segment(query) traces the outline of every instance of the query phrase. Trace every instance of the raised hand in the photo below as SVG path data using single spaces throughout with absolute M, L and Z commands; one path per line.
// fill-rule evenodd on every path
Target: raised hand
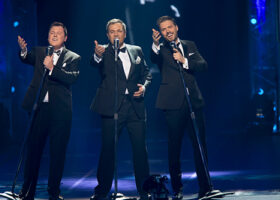
M 161 37 L 161 36 L 160 32 L 154 29 L 152 29 L 153 33 L 152 36 L 154 44 L 157 46 L 159 45 L 159 41 Z
M 94 41 L 95 45 L 95 53 L 100 59 L 102 57 L 104 52 L 105 52 L 105 48 L 101 45 L 100 46 L 96 40 Z
M 23 52 L 24 51 L 27 49 L 27 44 L 23 38 L 19 36 L 18 37 L 18 42 L 19 46 Z

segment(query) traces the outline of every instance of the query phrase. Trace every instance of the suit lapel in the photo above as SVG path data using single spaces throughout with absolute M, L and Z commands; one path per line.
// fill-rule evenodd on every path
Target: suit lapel
M 65 48 L 63 48 L 61 55 L 60 55 L 58 60 L 56 64 L 56 68 L 57 67 L 61 68 L 62 67 L 65 56 L 66 52 L 67 54 L 67 49 Z
M 133 53 L 134 53 L 133 49 L 130 47 L 132 46 L 126 45 L 127 51 L 130 59 L 131 65 L 129 73 L 128 78 L 129 79 L 135 68 L 135 61 Z
M 188 60 L 189 56 L 189 51 L 186 41 L 182 40 L 180 40 L 181 43 L 183 47 L 184 53 L 184 58 L 185 56 Z

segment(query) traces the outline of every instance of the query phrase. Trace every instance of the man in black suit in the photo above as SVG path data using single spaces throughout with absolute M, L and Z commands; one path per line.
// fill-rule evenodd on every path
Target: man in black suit
M 23 62 L 34 66 L 34 73 L 33 78 L 28 89 L 22 105 L 24 109 L 30 113 L 32 111 L 44 71 L 47 73 L 42 86 L 37 107 L 34 114 L 34 119 L 27 139 L 26 150 L 26 158 L 24 172 L 24 182 L 20 194 L 20 198 L 26 200 L 32 200 L 34 199 L 40 164 L 40 161 L 47 138 L 49 136 L 50 152 L 50 164 L 48 184 L 48 191 L 50 200 L 62 199 L 60 192 L 60 184 L 63 172 L 66 150 L 71 130 L 72 112 L 72 98 L 71 85 L 77 80 L 79 73 L 78 64 L 80 60 L 80 56 L 73 52 L 67 49 L 64 45 L 67 39 L 67 29 L 61 22 L 53 22 L 49 29 L 48 39 L 49 45 L 54 48 L 54 54 L 49 57 L 46 53 L 47 47 L 34 47 L 31 51 L 27 51 L 27 44 L 23 38 L 18 35 L 18 42 L 21 49 L 20 58 Z
M 98 184 L 95 188 L 94 193 L 90 200 L 106 199 L 107 195 L 110 191 L 114 174 L 115 157 L 114 150 L 115 146 L 114 113 L 118 114 L 117 125 L 117 133 L 118 137 L 125 126 L 128 131 L 132 146 L 134 169 L 137 189 L 141 199 L 146 199 L 147 195 L 142 189 L 142 183 L 149 175 L 149 170 L 146 146 L 145 138 L 146 128 L 146 114 L 144 102 L 144 93 L 151 81 L 151 75 L 145 61 L 141 48 L 136 46 L 123 43 L 126 36 L 126 25 L 120 19 L 112 19 L 107 24 L 107 36 L 110 42 L 106 45 L 100 45 L 95 40 L 95 52 L 91 59 L 91 65 L 99 69 L 101 77 L 101 84 L 91 105 L 92 110 L 100 114 L 102 121 L 102 144 L 97 173 Z M 119 39 L 119 46 L 117 63 L 114 59 L 114 43 L 115 39 Z M 115 105 L 116 101 L 117 98 L 117 105 Z M 116 79 L 117 72 L 117 81 Z M 117 84 L 117 93 L 116 91 Z
M 198 144 L 195 140 L 195 133 L 192 124 L 187 101 L 185 95 L 183 83 L 180 74 L 178 63 L 180 64 L 183 69 L 183 76 L 187 87 L 189 91 L 191 103 L 196 117 L 196 121 L 199 131 L 199 137 L 205 154 L 206 156 L 206 147 L 205 130 L 203 110 L 204 102 L 203 98 L 199 89 L 194 74 L 207 69 L 207 63 L 200 54 L 194 42 L 185 40 L 180 40 L 178 37 L 178 27 L 174 19 L 168 16 L 163 16 L 158 19 L 157 22 L 160 32 L 153 29 L 153 42 L 151 54 L 151 58 L 152 62 L 157 64 L 160 70 L 162 78 L 157 98 L 156 107 L 160 109 L 164 112 L 168 128 L 168 152 L 169 168 L 174 195 L 172 200 L 179 200 L 183 198 L 183 185 L 181 179 L 181 173 L 180 158 L 182 141 L 185 129 L 187 129 L 188 136 L 190 137 L 194 151 L 195 166 L 200 189 L 199 194 L 199 198 L 201 198 L 213 191 L 213 187 L 207 180 L 207 174 L 203 169 L 203 164 L 200 156 Z M 171 42 L 175 42 L 178 48 L 172 48 L 170 44 Z M 164 41 L 163 43 L 159 43 L 162 34 Z

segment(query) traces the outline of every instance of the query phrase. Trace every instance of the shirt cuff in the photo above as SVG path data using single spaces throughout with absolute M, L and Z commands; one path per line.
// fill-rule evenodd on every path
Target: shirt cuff
M 100 59 L 94 52 L 94 60 L 98 63 L 100 63 L 102 60 L 102 56 Z
M 189 69 L 188 60 L 189 59 L 185 58 L 185 62 L 183 64 L 183 68 L 188 69 Z
M 53 75 L 52 74 L 52 71 L 54 70 L 50 70 L 49 72 L 49 76 Z
M 25 58 L 27 54 L 27 48 L 26 48 L 22 50 L 21 49 L 20 56 L 23 58 Z
M 143 84 L 142 87 L 143 91 L 142 96 L 144 97 L 146 89 L 146 88 Z
M 156 46 L 154 42 L 152 45 L 152 49 L 154 52 L 155 53 L 158 55 L 159 54 L 160 46 L 159 44 L 157 47 L 157 44 Z

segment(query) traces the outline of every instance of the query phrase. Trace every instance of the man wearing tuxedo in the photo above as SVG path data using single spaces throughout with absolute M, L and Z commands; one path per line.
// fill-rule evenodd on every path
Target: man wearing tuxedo
M 24 200 L 32 200 L 34 199 L 40 165 L 40 161 L 47 138 L 49 138 L 50 150 L 50 160 L 48 186 L 49 199 L 54 200 L 63 199 L 60 195 L 60 184 L 63 172 L 66 150 L 69 139 L 71 129 L 72 113 L 72 98 L 71 85 L 77 80 L 79 73 L 78 64 L 80 60 L 80 56 L 73 52 L 67 49 L 64 45 L 67 39 L 67 29 L 61 22 L 55 22 L 50 25 L 48 37 L 49 45 L 54 48 L 54 53 L 50 56 L 46 54 L 47 47 L 34 47 L 31 51 L 27 51 L 27 44 L 23 38 L 18 35 L 18 42 L 21 49 L 20 58 L 24 63 L 33 65 L 34 69 L 34 73 L 33 78 L 29 86 L 22 105 L 24 109 L 30 113 L 32 111 L 39 88 L 44 71 L 46 70 L 46 75 L 39 96 L 38 104 L 34 114 L 34 119 L 27 139 L 26 148 L 26 157 L 24 169 L 24 181 L 19 197 Z
M 147 195 L 142 189 L 142 185 L 144 181 L 149 175 L 149 169 L 145 139 L 146 129 L 146 114 L 144 102 L 144 94 L 151 81 L 151 75 L 145 61 L 141 48 L 137 46 L 124 43 L 126 36 L 126 26 L 123 21 L 117 19 L 113 19 L 107 22 L 107 36 L 109 40 L 109 44 L 105 45 L 100 45 L 95 40 L 95 50 L 91 60 L 91 65 L 98 68 L 102 80 L 95 97 L 91 105 L 92 110 L 100 114 L 102 123 L 102 144 L 97 173 L 98 184 L 94 190 L 94 195 L 89 199 L 94 200 L 106 199 L 111 187 L 114 174 L 115 158 L 114 150 L 115 146 L 115 124 L 114 113 L 116 112 L 118 116 L 117 123 L 117 136 L 119 136 L 125 126 L 129 135 L 132 146 L 134 170 L 137 189 L 141 199 L 147 199 Z M 119 45 L 117 63 L 115 60 L 114 40 L 119 39 Z M 114 103 L 117 98 L 117 104 Z M 116 79 L 117 72 L 117 81 Z
M 194 152 L 195 166 L 200 189 L 199 194 L 199 198 L 201 198 L 213 191 L 212 185 L 208 183 L 206 174 L 203 168 L 203 164 L 200 158 L 199 149 L 197 142 L 195 142 L 195 133 L 193 129 L 192 122 L 190 115 L 187 101 L 185 95 L 185 89 L 180 74 L 178 62 L 183 69 L 183 76 L 188 89 L 192 106 L 196 117 L 196 121 L 199 131 L 199 136 L 203 150 L 206 156 L 206 147 L 205 130 L 203 110 L 204 102 L 203 98 L 197 84 L 194 73 L 206 70 L 207 68 L 207 63 L 200 54 L 194 42 L 186 40 L 182 40 L 178 38 L 178 27 L 174 19 L 168 16 L 162 16 L 156 21 L 160 31 L 159 32 L 152 28 L 153 33 L 152 35 L 153 41 L 151 53 L 151 59 L 153 63 L 157 64 L 161 73 L 161 82 L 156 103 L 156 107 L 163 110 L 167 124 L 168 130 L 168 150 L 169 170 L 171 178 L 171 182 L 174 194 L 173 196 L 173 200 L 181 200 L 183 197 L 183 186 L 181 178 L 181 172 L 180 159 L 182 140 L 186 129 L 188 136 L 191 140 Z M 175 42 L 177 48 L 172 48 L 170 44 L 171 42 Z M 159 41 L 162 35 L 164 40 L 161 44 Z

